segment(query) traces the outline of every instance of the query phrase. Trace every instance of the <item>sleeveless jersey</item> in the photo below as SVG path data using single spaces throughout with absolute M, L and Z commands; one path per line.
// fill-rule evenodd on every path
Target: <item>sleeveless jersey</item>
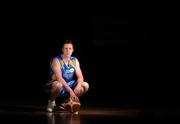
M 67 66 L 66 64 L 65 64 L 61 56 L 56 56 L 58 57 L 54 57 L 58 59 L 61 66 L 62 77 L 63 77 L 66 82 L 70 82 L 70 81 L 74 80 L 75 74 L 76 59 L 76 58 L 72 56 L 71 55 L 70 60 Z M 54 73 L 52 67 L 50 66 L 50 79 L 53 79 L 51 77 L 52 77 Z

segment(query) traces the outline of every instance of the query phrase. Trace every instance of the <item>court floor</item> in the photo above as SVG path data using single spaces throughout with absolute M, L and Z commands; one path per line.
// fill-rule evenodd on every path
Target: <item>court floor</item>
M 69 113 L 69 112 L 56 110 L 55 112 L 51 113 L 47 113 L 45 110 L 45 106 L 32 105 L 0 105 L 0 123 L 2 124 L 6 123 L 7 124 L 13 123 L 12 124 L 18 123 L 19 124 L 35 124 L 33 123 L 42 124 L 103 124 L 109 124 L 140 123 L 178 123 L 179 121 L 179 115 L 177 111 L 177 114 L 174 110 L 164 109 L 157 109 L 129 108 L 125 107 L 127 108 L 99 107 L 92 107 L 94 106 L 82 108 L 81 109 L 78 114 L 73 114 Z

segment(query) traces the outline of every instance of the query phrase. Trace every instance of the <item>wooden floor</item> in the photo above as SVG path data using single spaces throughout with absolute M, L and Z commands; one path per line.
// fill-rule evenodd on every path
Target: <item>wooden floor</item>
M 78 114 L 72 114 L 68 112 L 64 111 L 60 111 L 56 110 L 55 112 L 51 113 L 49 113 L 45 112 L 45 107 L 43 106 L 20 106 L 16 105 L 12 106 L 5 105 L 1 105 L 0 108 L 0 123 L 2 124 L 6 123 L 7 124 L 13 123 L 12 124 L 18 123 L 16 124 L 114 124 L 135 123 L 178 123 L 179 117 L 177 113 L 173 114 L 166 114 L 169 112 L 175 112 L 173 111 L 169 111 L 165 109 L 161 110 L 153 110 L 151 109 L 147 110 L 140 108 L 99 108 L 101 107 L 81 108 L 81 109 Z

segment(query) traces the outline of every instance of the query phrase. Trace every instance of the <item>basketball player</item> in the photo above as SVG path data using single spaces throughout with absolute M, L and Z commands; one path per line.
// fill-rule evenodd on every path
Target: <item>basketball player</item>
M 61 98 L 66 97 L 74 101 L 75 101 L 79 102 L 79 98 L 77 98 L 87 92 L 89 88 L 89 84 L 86 82 L 84 80 L 83 76 L 78 59 L 72 56 L 73 50 L 73 45 L 72 40 L 66 40 L 63 44 L 62 50 L 62 54 L 57 56 L 54 58 L 53 59 L 50 64 L 50 81 L 47 85 L 51 86 L 50 87 L 50 99 L 48 100 L 48 104 L 46 109 L 48 112 L 52 112 L 53 111 L 56 104 L 55 103 L 56 98 L 60 97 Z

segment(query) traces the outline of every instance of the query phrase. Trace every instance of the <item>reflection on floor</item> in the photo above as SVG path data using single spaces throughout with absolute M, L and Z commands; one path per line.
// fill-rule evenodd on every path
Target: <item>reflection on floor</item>
M 19 106 L 15 105 L 15 106 L 0 105 L 0 119 L 1 117 L 0 123 L 18 123 L 18 124 L 22 123 L 31 124 L 37 123 L 42 124 L 97 124 L 102 123 L 106 124 L 127 123 L 169 123 L 177 123 L 177 118 L 179 117 L 177 113 L 172 114 L 173 111 L 165 110 L 167 109 L 159 110 L 155 110 L 149 109 L 151 110 L 147 110 L 140 108 L 108 108 L 82 108 L 78 113 L 74 114 L 64 111 L 60 111 L 56 110 L 56 111 L 52 113 L 48 113 L 44 111 L 46 107 L 34 106 Z M 166 114 L 170 111 L 171 114 Z

